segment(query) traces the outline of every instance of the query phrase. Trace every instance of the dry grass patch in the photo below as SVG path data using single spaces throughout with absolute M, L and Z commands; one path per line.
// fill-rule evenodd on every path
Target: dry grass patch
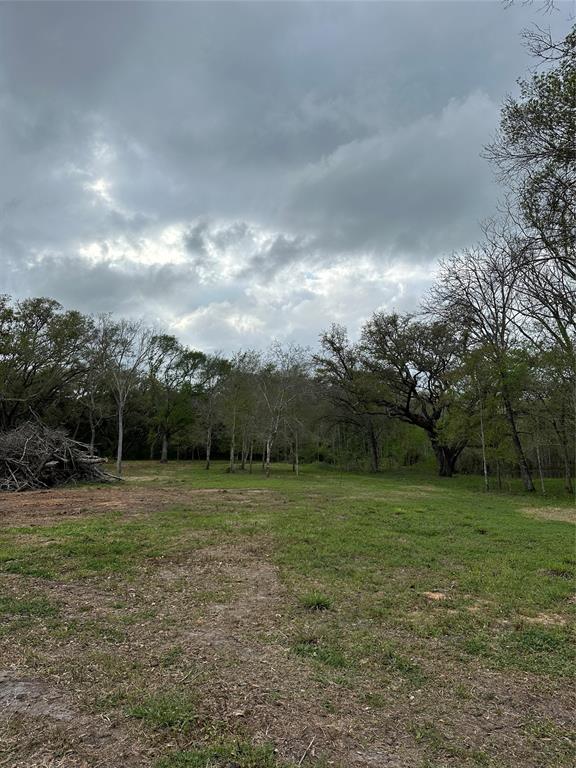
M 522 511 L 527 515 L 541 519 L 565 522 L 576 524 L 576 507 L 565 507 L 543 506 L 541 507 L 523 507 Z

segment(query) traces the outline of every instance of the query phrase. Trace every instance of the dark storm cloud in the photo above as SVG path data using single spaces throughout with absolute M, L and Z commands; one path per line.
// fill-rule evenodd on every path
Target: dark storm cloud
M 333 318 L 356 325 L 373 306 L 412 306 L 437 256 L 470 243 L 478 234 L 478 221 L 492 213 L 499 193 L 479 153 L 497 125 L 499 103 L 529 64 L 518 35 L 524 25 L 542 18 L 533 7 L 504 10 L 500 3 L 76 3 L 0 4 L 0 258 L 6 290 L 18 295 L 43 293 L 89 310 L 147 315 L 178 330 L 192 341 L 221 347 L 264 342 L 273 334 L 311 340 Z M 563 9 L 545 19 L 559 35 L 568 27 Z

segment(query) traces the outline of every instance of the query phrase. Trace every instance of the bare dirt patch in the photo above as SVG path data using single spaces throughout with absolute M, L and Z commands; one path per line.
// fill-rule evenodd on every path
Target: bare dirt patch
M 0 710 L 35 716 L 45 716 L 59 720 L 71 721 L 73 714 L 72 710 L 64 703 L 62 694 L 41 680 L 23 680 L 16 678 L 12 673 L 0 671 Z
M 166 615 L 183 614 L 183 605 L 196 603 L 198 613 L 183 619 L 177 635 L 170 638 L 184 650 L 184 660 L 175 679 L 201 693 L 206 719 L 225 724 L 227 733 L 248 732 L 255 741 L 273 741 L 281 755 L 296 762 L 305 754 L 305 763 L 316 755 L 324 756 L 334 765 L 350 768 L 368 766 L 408 768 L 423 764 L 427 756 L 427 742 L 413 734 L 427 731 L 431 719 L 446 742 L 446 765 L 466 765 L 469 753 L 486 749 L 498 753 L 503 751 L 518 757 L 518 765 L 537 766 L 540 758 L 523 731 L 529 718 L 551 719 L 568 727 L 572 721 L 573 696 L 560 697 L 554 687 L 534 693 L 534 679 L 529 674 L 489 671 L 478 665 L 462 667 L 455 662 L 438 670 L 436 663 L 420 659 L 426 673 L 438 678 L 434 685 L 415 689 L 393 673 L 385 688 L 375 689 L 371 670 L 357 667 L 348 674 L 293 655 L 292 647 L 303 617 L 270 558 L 270 545 L 263 539 L 222 546 L 208 547 L 181 561 L 169 563 L 147 576 L 147 594 L 155 600 L 164 594 Z M 230 590 L 229 600 L 218 599 L 200 606 L 196 596 L 216 587 Z M 329 620 L 322 616 L 307 617 L 312 632 L 317 622 Z M 384 702 L 377 707 L 367 703 L 376 693 Z M 454 697 L 454 688 L 460 686 L 460 697 Z
M 446 594 L 440 591 L 427 591 L 422 593 L 425 598 L 432 601 L 444 601 L 448 599 Z
M 89 579 L 72 585 L 27 578 L 25 583 L 62 603 L 64 626 L 51 638 L 42 633 L 18 645 L 0 641 L 0 664 L 11 669 L 0 677 L 0 761 L 13 768 L 147 768 L 173 749 L 185 747 L 217 724 L 220 732 L 275 744 L 281 756 L 306 766 L 321 755 L 340 768 L 413 768 L 426 763 L 427 739 L 446 740 L 446 766 L 468 765 L 467 754 L 484 749 L 516 756 L 518 765 L 541 766 L 523 731 L 530 717 L 554 718 L 555 722 L 570 724 L 571 702 L 554 691 L 534 693 L 531 675 L 506 675 L 476 667 L 431 667 L 426 671 L 438 677 L 434 687 L 411 689 L 395 676 L 384 689 L 375 690 L 370 671 L 355 670 L 353 677 L 295 656 L 290 648 L 302 616 L 270 557 L 270 543 L 262 538 L 212 546 L 174 558 L 148 562 L 138 578 L 112 585 Z M 129 717 L 130 706 L 171 691 L 188 694 L 196 701 L 199 729 L 193 734 L 167 732 Z M 365 703 L 375 693 L 383 699 L 377 707 Z M 463 697 L 454 699 L 454 685 L 466 690 Z M 109 638 L 103 630 L 108 627 L 123 631 Z M 11 586 L 16 586 L 17 575 L 6 575 Z M 323 617 L 310 617 L 311 626 Z
M 166 487 L 151 487 L 141 488 L 125 484 L 112 486 L 86 486 L 74 488 L 63 488 L 17 493 L 0 493 L 0 523 L 12 525 L 20 523 L 29 524 L 47 524 L 65 517 L 72 517 L 94 513 L 119 512 L 140 512 L 155 511 L 177 506 L 194 506 L 195 501 L 208 497 L 212 499 L 220 499 L 226 503 L 241 504 L 269 495 L 267 491 L 256 489 L 236 490 L 232 491 L 225 489 L 198 489 Z
M 90 768 L 127 765 L 131 768 L 146 764 L 149 749 L 139 742 L 137 734 L 127 734 L 108 718 L 87 714 L 80 709 L 70 692 L 59 686 L 42 679 L 20 678 L 15 671 L 0 671 L 0 765 L 12 768 Z
M 233 589 L 234 595 L 230 601 L 209 603 L 194 624 L 183 627 L 178 640 L 190 665 L 184 672 L 183 682 L 199 689 L 208 719 L 225 725 L 228 733 L 250 732 L 255 742 L 273 741 L 280 754 L 296 763 L 304 754 L 307 760 L 318 755 L 328 756 L 332 765 L 352 767 L 386 765 L 407 768 L 418 763 L 418 753 L 408 733 L 399 733 L 394 720 L 366 707 L 347 685 L 339 681 L 340 674 L 310 667 L 310 662 L 294 656 L 291 650 L 293 600 L 279 579 L 277 567 L 270 561 L 266 547 L 256 543 L 252 545 L 211 547 L 196 553 L 186 564 L 179 562 L 197 588 L 213 586 L 215 582 Z M 166 583 L 181 577 L 172 565 L 156 574 L 150 587 L 154 591 L 166 593 Z

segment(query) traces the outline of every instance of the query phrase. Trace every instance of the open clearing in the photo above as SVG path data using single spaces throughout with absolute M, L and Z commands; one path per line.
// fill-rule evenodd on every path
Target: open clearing
M 370 477 L 306 468 L 298 479 L 283 466 L 268 480 L 258 474 L 227 474 L 217 464 L 209 474 L 194 464 L 128 464 L 127 482 L 119 486 L 74 488 L 0 497 L 0 766 L 62 768 L 151 767 L 166 768 L 276 768 L 292 766 L 423 768 L 450 766 L 565 768 L 574 764 L 573 617 L 575 607 L 573 507 L 559 496 L 550 500 L 478 493 L 475 481 L 458 478 L 443 481 L 416 475 Z

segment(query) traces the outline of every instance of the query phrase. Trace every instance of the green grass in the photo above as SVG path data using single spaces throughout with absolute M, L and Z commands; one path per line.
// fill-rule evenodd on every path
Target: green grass
M 231 768 L 232 765 L 236 768 L 289 768 L 288 763 L 279 761 L 271 745 L 255 746 L 247 742 L 232 742 L 197 749 L 174 752 L 156 763 L 156 768 Z
M 314 636 L 305 636 L 297 639 L 293 646 L 293 650 L 295 654 L 301 657 L 308 658 L 336 669 L 344 668 L 349 666 L 350 662 L 340 646 L 336 643 L 331 642 L 322 637 Z
M 139 719 L 156 728 L 167 728 L 182 731 L 187 730 L 197 720 L 197 700 L 186 693 L 172 692 L 147 697 L 129 709 L 130 716 Z
M 43 596 L 33 597 L 16 597 L 0 596 L 0 617 L 34 617 L 43 618 L 57 616 L 59 607 Z
M 127 465 L 128 483 L 187 491 L 200 488 L 225 489 L 223 493 L 193 496 L 172 509 L 131 514 L 92 514 L 43 525 L 5 527 L 0 535 L 0 577 L 9 580 L 11 597 L 0 596 L 0 617 L 10 629 L 9 644 L 18 630 L 35 666 L 46 650 L 47 670 L 66 676 L 66 652 L 57 663 L 57 651 L 78 643 L 90 667 L 79 664 L 72 676 L 92 691 L 96 678 L 106 690 L 94 693 L 102 710 L 119 708 L 154 733 L 154 744 L 165 743 L 156 768 L 284 768 L 272 747 L 252 745 L 251 733 L 217 732 L 204 719 L 201 685 L 210 677 L 211 665 L 201 667 L 189 652 L 186 638 L 211 617 L 205 606 L 233 604 L 239 586 L 219 572 L 218 556 L 210 565 L 210 580 L 193 588 L 177 569 L 169 586 L 172 598 L 184 593 L 196 601 L 184 617 L 163 607 L 163 594 L 146 601 L 146 585 L 157 569 L 169 568 L 211 545 L 252 550 L 278 567 L 283 603 L 273 608 L 278 633 L 269 632 L 261 642 L 280 645 L 288 662 L 299 670 L 296 687 L 305 692 L 309 681 L 320 688 L 319 698 L 309 705 L 336 714 L 343 705 L 333 691 L 346 691 L 347 707 L 389 713 L 408 701 L 449 699 L 455 712 L 471 696 L 478 711 L 490 711 L 491 699 L 471 682 L 485 672 L 513 690 L 521 681 L 532 691 L 569 690 L 575 659 L 571 619 L 574 613 L 574 525 L 525 513 L 525 507 L 569 509 L 572 503 L 551 485 L 547 496 L 482 492 L 480 478 L 441 479 L 410 471 L 378 475 L 346 474 L 315 466 L 303 467 L 298 478 L 286 467 L 275 467 L 269 480 L 259 473 L 225 473 L 223 463 L 206 472 L 199 464 L 173 463 L 166 467 L 144 462 Z M 496 745 L 477 750 L 453 740 L 449 714 L 436 723 L 434 713 L 420 713 L 404 724 L 426 765 L 493 766 L 512 768 L 515 758 L 499 755 Z M 547 754 L 545 765 L 568 767 L 563 727 L 532 715 L 524 737 L 536 754 Z M 59 601 L 45 598 L 41 585 L 88 585 L 110 598 L 94 617 L 89 605 L 65 616 Z M 160 645 L 121 656 L 141 627 L 148 627 Z M 233 491 L 258 490 L 238 503 Z M 148 687 L 150 669 L 164 685 Z M 140 603 L 134 603 L 127 587 L 137 585 Z M 270 609 L 264 601 L 253 604 L 257 628 L 257 611 Z M 238 660 L 232 659 L 226 673 L 233 676 Z
M 45 579 L 90 577 L 102 574 L 126 574 L 134 571 L 143 561 L 168 556 L 185 548 L 189 550 L 214 542 L 219 528 L 226 529 L 228 522 L 223 514 L 204 517 L 187 509 L 178 509 L 167 512 L 159 512 L 142 520 L 126 521 L 117 513 L 40 527 L 36 525 L 6 529 L 0 539 L 0 572 L 40 577 Z
M 286 581 L 304 608 L 324 613 L 332 606 L 331 594 L 339 595 L 337 625 L 367 622 L 377 631 L 382 624 L 423 640 L 441 637 L 447 651 L 463 652 L 497 666 L 539 669 L 547 674 L 566 674 L 571 663 L 571 638 L 567 627 L 516 630 L 518 619 L 566 610 L 574 585 L 574 530 L 568 523 L 536 519 L 521 512 L 524 505 L 548 505 L 551 499 L 481 493 L 478 478 L 441 479 L 410 473 L 374 476 L 305 468 L 298 478 L 284 468 L 276 469 L 269 481 L 260 474 L 226 474 L 218 464 L 210 472 L 182 463 L 160 468 L 157 464 L 134 463 L 127 473 L 173 486 L 268 489 L 273 495 L 269 505 L 237 509 L 222 493 L 214 510 L 214 500 L 206 497 L 189 508 L 173 509 L 131 520 L 116 513 L 72 520 L 44 527 L 34 526 L 7 529 L 0 538 L 0 572 L 41 577 L 68 579 L 134 573 L 143 562 L 174 556 L 227 538 L 271 533 L 276 541 L 276 557 Z M 337 654 L 294 641 L 301 655 L 341 662 L 349 646 L 358 644 L 358 632 L 347 630 Z M 435 590 L 445 592 L 447 601 L 429 603 L 422 593 Z M 557 497 L 553 504 L 571 504 Z
M 307 593 L 300 598 L 300 604 L 305 608 L 309 610 L 329 610 L 332 606 L 332 602 L 331 598 L 317 591 L 313 591 L 308 593 Z

